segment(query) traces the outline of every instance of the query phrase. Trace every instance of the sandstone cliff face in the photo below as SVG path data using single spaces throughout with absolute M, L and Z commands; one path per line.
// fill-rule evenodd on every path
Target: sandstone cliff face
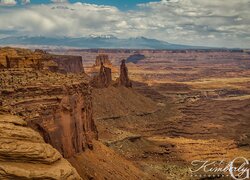
M 89 84 L 88 80 L 84 74 L 76 74 L 66 75 L 57 73 L 22 70 L 10 70 L 8 71 L 0 71 L 0 100 L 1 104 L 0 108 L 0 112 L 6 112 L 23 117 L 27 121 L 29 126 L 38 131 L 44 138 L 46 142 L 51 144 L 54 147 L 65 157 L 70 157 L 77 153 L 81 152 L 86 148 L 92 148 L 92 139 L 97 139 L 97 131 L 92 116 L 91 88 Z
M 109 86 L 110 84 L 111 86 L 112 78 L 112 73 L 110 68 L 104 66 L 102 62 L 101 65 L 100 70 L 98 75 L 94 76 L 93 80 L 91 81 L 91 85 L 96 88 L 104 88 Z
M 54 72 L 65 73 L 83 73 L 84 71 L 82 63 L 82 56 L 55 55 L 49 54 L 42 50 L 37 49 L 34 52 L 30 50 L 25 49 L 13 48 L 0 48 L 0 69 L 11 69 L 15 68 L 17 69 L 21 68 L 39 70 L 49 70 Z
M 45 143 L 42 137 L 36 132 L 27 126 L 27 123 L 23 120 L 15 116 L 9 115 L 0 115 L 0 179 L 66 179 L 79 180 L 81 179 L 77 172 L 70 164 L 70 163 L 63 159 L 60 153 L 50 145 Z
M 82 62 L 82 58 L 81 56 L 77 56 L 61 55 L 52 55 L 52 60 L 58 64 L 59 72 L 64 73 L 83 73 L 84 71 Z
M 126 66 L 125 60 L 122 60 L 122 62 L 120 68 L 120 75 L 118 81 L 119 85 L 127 87 L 132 87 L 132 83 L 129 79 L 128 74 L 128 70 Z

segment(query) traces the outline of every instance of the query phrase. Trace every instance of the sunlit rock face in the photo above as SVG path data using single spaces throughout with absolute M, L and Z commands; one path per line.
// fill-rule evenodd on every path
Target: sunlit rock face
M 59 55 L 53 55 L 46 52 L 42 50 L 36 49 L 34 52 L 30 50 L 25 49 L 13 48 L 0 48 L 0 69 L 14 69 L 12 68 L 21 69 L 28 69 L 26 68 L 37 70 L 47 70 L 55 72 L 64 73 L 83 73 L 84 71 L 82 63 L 82 58 L 81 56 Z
M 97 131 L 92 116 L 92 110 L 91 89 L 88 77 L 83 73 L 73 73 L 67 74 L 59 73 L 45 69 L 35 69 L 30 67 L 21 67 L 19 66 L 14 68 L 12 67 L 0 70 L 0 105 L 0 113 L 8 113 L 22 117 L 28 124 L 31 127 L 40 133 L 46 142 L 50 144 L 60 152 L 65 157 L 70 157 L 78 153 L 82 152 L 87 148 L 92 148 L 92 139 L 97 139 Z M 19 56 L 30 53 L 30 56 L 34 56 L 38 52 L 34 53 L 27 50 L 19 50 Z
M 79 180 L 81 179 L 75 169 L 71 166 L 69 162 L 64 159 L 59 152 L 50 145 L 44 142 L 44 141 L 40 134 L 27 126 L 27 122 L 20 118 L 16 116 L 10 115 L 0 115 L 0 179 L 72 179 Z

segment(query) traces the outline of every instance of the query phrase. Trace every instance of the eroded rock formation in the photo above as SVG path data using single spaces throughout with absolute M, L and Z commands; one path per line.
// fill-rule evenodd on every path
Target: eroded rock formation
M 38 58 L 37 64 L 32 62 L 29 57 L 48 55 L 47 53 L 41 51 L 31 52 L 22 52 L 22 50 L 14 50 L 13 52 L 18 54 L 17 61 L 13 61 L 11 53 L 5 58 L 0 71 L 0 114 L 8 114 L 17 115 L 23 119 L 24 121 L 16 117 L 12 118 L 6 118 L 0 115 L 0 149 L 0 179 L 72 179 L 76 180 L 81 179 L 72 166 L 68 162 L 62 158 L 62 155 L 67 158 L 78 171 L 82 178 L 87 179 L 147 179 L 148 174 L 144 173 L 132 163 L 126 160 L 96 140 L 97 138 L 97 132 L 92 113 L 92 88 L 90 87 L 89 78 L 83 73 L 78 73 L 77 66 L 65 63 L 58 55 L 58 61 L 62 60 L 62 66 L 57 62 L 52 59 L 42 60 Z M 111 83 L 111 69 L 106 67 L 101 63 L 99 78 L 101 86 L 106 87 Z M 131 90 L 120 86 L 120 88 L 129 91 Z M 121 96 L 126 96 L 126 93 L 121 93 Z M 152 179 L 151 175 L 148 179 Z M 67 71 L 61 71 L 63 69 Z
M 41 67 L 48 67 L 47 65 L 51 63 L 56 65 L 60 71 L 61 64 L 67 72 L 78 72 L 83 66 L 79 66 L 77 71 L 74 67 L 74 62 L 72 66 L 65 63 L 62 58 L 62 62 L 57 63 L 54 61 L 49 59 L 41 60 L 40 59 L 44 53 L 38 51 L 34 52 L 28 50 L 7 48 L 2 51 L 9 55 L 7 56 L 10 62 L 16 62 L 9 59 L 9 57 L 17 54 L 21 60 L 18 60 L 19 64 L 15 68 L 11 65 L 11 67 L 0 70 L 0 113 L 5 112 L 23 117 L 27 121 L 29 126 L 36 130 L 42 135 L 46 142 L 50 144 L 60 152 L 65 157 L 70 157 L 77 153 L 83 152 L 85 148 L 92 148 L 92 139 L 97 139 L 97 131 L 92 116 L 92 112 L 91 89 L 88 77 L 83 73 L 67 74 L 55 73 L 54 69 L 46 69 Z M 38 56 L 37 62 L 40 62 L 41 70 L 36 64 L 35 69 L 30 62 L 30 57 L 35 57 Z M 81 65 L 80 59 L 78 59 L 78 65 Z M 20 66 L 20 62 L 24 65 L 25 66 Z
M 100 70 L 98 75 L 94 76 L 94 77 L 91 83 L 93 87 L 100 88 L 104 88 L 109 86 L 110 84 L 111 86 L 112 78 L 111 68 L 105 67 L 102 62 L 101 65 Z
M 109 87 L 112 83 L 112 71 L 110 67 L 106 67 L 103 62 L 101 62 L 100 69 L 98 73 L 98 74 L 93 76 L 93 80 L 91 81 L 91 85 L 96 88 L 104 88 Z M 123 59 L 120 68 L 120 74 L 119 78 L 116 79 L 116 82 L 113 83 L 114 86 L 121 86 L 128 87 L 132 87 L 132 83 L 129 78 L 128 75 L 128 70 L 125 63 L 125 59 L 124 61 Z M 94 66 L 95 68 L 95 65 Z
M 106 65 L 104 66 L 109 66 L 113 64 L 111 63 L 107 54 L 100 54 L 97 56 L 96 57 L 95 65 L 93 66 L 101 66 L 101 64 Z
M 52 60 L 58 64 L 58 66 L 59 72 L 64 73 L 83 73 L 84 71 L 82 61 L 82 57 L 80 56 L 61 55 L 52 55 Z
M 118 84 L 122 86 L 128 87 L 132 87 L 132 83 L 129 78 L 128 75 L 128 70 L 126 66 L 125 60 L 122 60 L 120 67 L 120 75 L 118 80 Z
M 75 169 L 71 166 L 69 162 L 62 158 L 61 154 L 55 149 L 50 145 L 45 143 L 42 137 L 35 131 L 28 127 L 26 122 L 18 117 L 10 115 L 0 115 L 0 179 L 62 179 L 66 179 L 79 180 L 81 179 Z
M 83 73 L 84 71 L 82 63 L 82 57 L 80 56 L 58 55 L 55 55 L 49 54 L 42 50 L 38 50 L 38 49 L 33 52 L 33 51 L 25 49 L 13 48 L 0 48 L 0 69 L 26 68 L 37 70 L 49 70 L 54 72 L 65 73 Z
M 97 137 L 97 131 L 92 116 L 92 112 L 91 89 L 85 75 L 83 74 L 76 74 L 66 75 L 57 73 L 22 70 L 7 71 L 0 71 L 0 83 L 1 104 L 0 111 L 22 116 L 27 121 L 30 126 L 40 132 L 46 142 L 51 144 L 65 157 L 69 157 L 84 150 L 84 148 L 92 147 L 91 140 Z

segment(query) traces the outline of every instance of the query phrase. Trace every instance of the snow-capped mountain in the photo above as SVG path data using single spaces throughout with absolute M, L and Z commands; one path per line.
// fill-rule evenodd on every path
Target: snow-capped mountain
M 143 37 L 130 38 L 124 39 L 120 39 L 114 36 L 110 35 L 93 35 L 86 37 L 75 38 L 67 37 L 45 37 L 39 36 L 31 37 L 27 36 L 13 37 L 9 37 L 0 39 L 0 46 L 15 45 L 29 45 L 52 46 L 69 47 L 82 48 L 114 48 L 137 49 L 202 49 L 206 48 L 206 47 L 172 44 L 164 41 L 160 41 L 155 39 L 151 39 Z

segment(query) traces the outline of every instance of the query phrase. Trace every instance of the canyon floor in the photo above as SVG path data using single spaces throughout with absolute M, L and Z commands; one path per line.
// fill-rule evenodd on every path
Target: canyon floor
M 93 94 L 94 102 L 94 117 L 99 134 L 99 140 L 133 163 L 140 169 L 156 179 L 204 179 L 209 178 L 230 179 L 227 173 L 208 174 L 201 172 L 191 174 L 190 169 L 192 160 L 229 161 L 237 157 L 244 157 L 250 160 L 250 134 L 249 130 L 250 120 L 250 56 L 247 52 L 234 51 L 181 51 L 177 52 L 161 51 L 119 51 L 105 50 L 114 66 L 113 71 L 113 78 L 117 76 L 117 66 L 122 58 L 127 58 L 136 54 L 144 55 L 146 57 L 135 62 L 127 62 L 130 78 L 133 82 L 133 89 L 111 87 L 103 89 L 95 89 Z M 84 67 L 88 70 L 94 62 L 94 58 L 99 52 L 88 50 L 69 50 L 55 53 L 82 55 L 84 62 Z

